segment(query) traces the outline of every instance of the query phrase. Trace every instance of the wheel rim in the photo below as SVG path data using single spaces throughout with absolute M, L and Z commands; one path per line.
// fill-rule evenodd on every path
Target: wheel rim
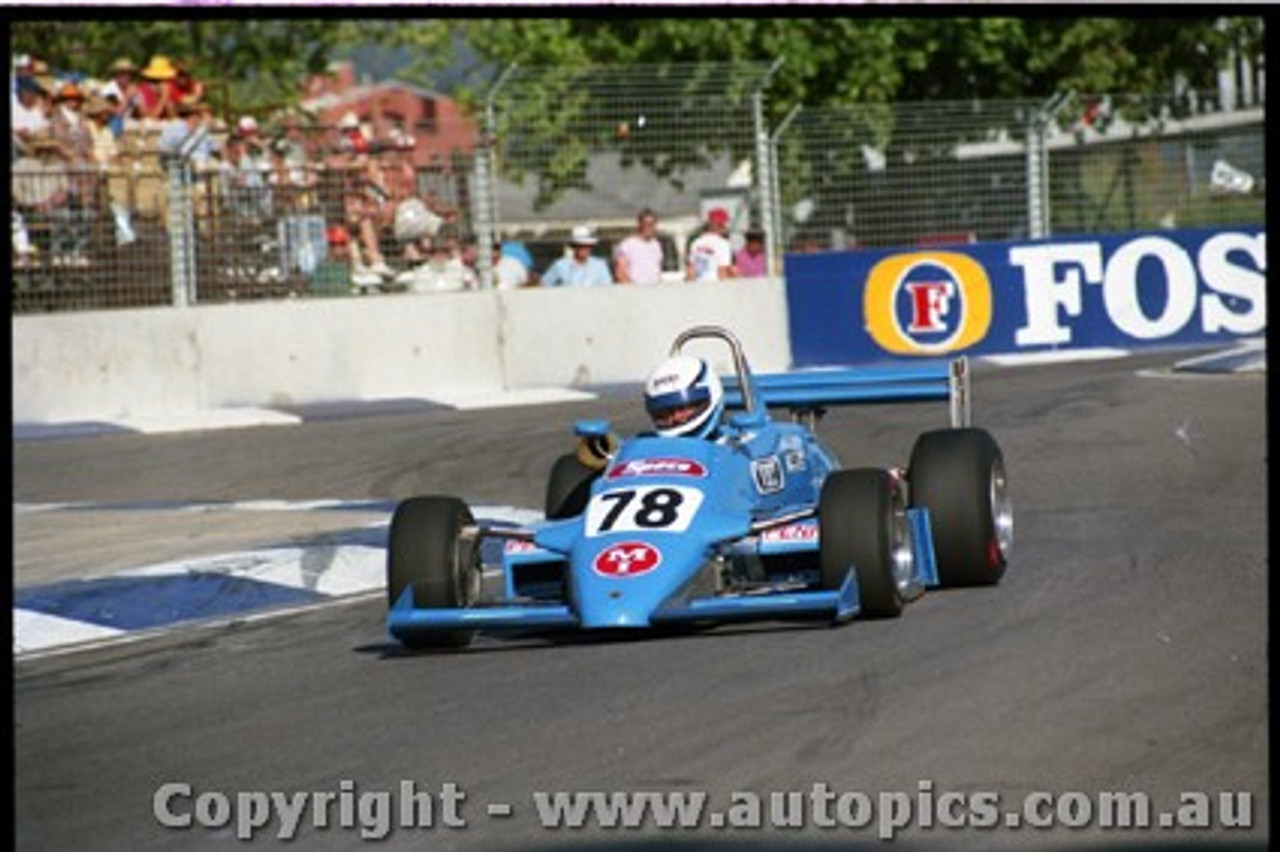
M 997 458 L 993 463 L 990 480 L 990 493 L 991 513 L 994 529 L 994 540 L 998 548 L 1001 561 L 1006 561 L 1013 542 L 1013 510 L 1007 487 L 1007 482 L 1004 464 L 1002 459 Z
M 481 571 L 478 563 L 479 549 L 478 543 L 470 543 L 466 544 L 459 542 L 455 549 L 455 573 L 457 577 L 459 597 L 459 606 L 464 608 L 472 605 L 480 598 L 481 584 Z
M 915 579 L 915 562 L 909 524 L 907 519 L 905 502 L 901 489 L 895 489 L 892 501 L 892 533 L 890 555 L 895 586 L 900 596 L 905 596 L 908 588 Z

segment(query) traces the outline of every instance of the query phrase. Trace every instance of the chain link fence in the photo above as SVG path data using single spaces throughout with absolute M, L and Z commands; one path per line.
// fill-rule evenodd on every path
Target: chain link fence
M 794 108 L 772 128 L 765 121 L 772 65 L 734 65 L 508 70 L 485 95 L 479 114 L 443 128 L 439 119 L 415 128 L 319 126 L 287 119 L 267 121 L 252 134 L 208 120 L 200 133 L 127 132 L 109 145 L 15 136 L 12 175 L 12 305 L 15 313 L 358 295 L 494 285 L 492 242 L 521 246 L 536 273 L 559 256 L 573 227 L 587 225 L 601 237 L 594 253 L 606 259 L 646 207 L 657 212 L 666 279 L 683 280 L 684 253 L 713 206 L 729 210 L 735 239 L 751 224 L 763 228 L 775 274 L 784 252 L 936 244 L 1266 222 L 1265 106 L 1222 110 L 1212 97 L 1155 98 L 1108 96 L 986 102 L 898 104 L 840 109 Z
M 795 111 L 774 133 L 773 145 L 780 188 L 777 227 L 788 250 L 801 251 L 993 241 L 1146 229 L 1259 223 L 1265 220 L 1265 128 L 1263 107 L 1225 112 L 1209 97 L 1167 98 L 1071 95 L 1050 100 L 903 104 Z
M 510 68 L 486 95 L 486 120 L 491 146 L 481 166 L 491 172 L 492 205 L 485 213 L 501 237 L 525 242 L 542 270 L 558 257 L 573 226 L 591 226 L 602 241 L 596 254 L 608 258 L 613 245 L 635 230 L 637 215 L 645 207 L 657 213 L 664 252 L 664 276 L 682 281 L 685 252 L 712 208 L 721 207 L 730 214 L 730 232 L 739 236 L 751 225 L 764 225 L 771 208 L 765 93 L 776 65 L 737 63 L 684 65 L 572 68 Z
M 367 127 L 309 126 L 287 122 L 245 134 L 224 126 L 190 128 L 181 145 L 168 145 L 160 129 L 126 132 L 105 151 L 82 150 L 50 133 L 14 141 L 15 158 L 11 167 L 13 311 L 24 312 L 222 303 L 257 299 L 370 294 L 410 289 L 404 274 L 429 259 L 433 235 L 460 252 L 471 229 L 474 132 L 447 135 L 471 140 L 464 147 L 444 148 L 430 144 L 440 126 L 419 127 L 413 136 L 383 137 Z M 412 198 L 414 218 L 396 214 Z

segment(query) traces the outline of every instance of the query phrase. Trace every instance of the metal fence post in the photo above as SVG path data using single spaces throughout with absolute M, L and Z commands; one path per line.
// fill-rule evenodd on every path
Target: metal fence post
M 197 302 L 197 285 L 195 273 L 195 250 L 196 246 L 191 163 L 194 154 L 208 139 L 208 128 L 200 127 L 185 138 L 176 151 L 170 152 L 167 161 L 169 180 L 169 226 L 171 257 L 172 302 L 175 307 L 185 307 Z
M 1051 123 L 1073 96 L 1073 92 L 1061 92 L 1051 98 L 1031 115 L 1027 137 L 1027 152 L 1028 234 L 1029 239 L 1041 239 L 1051 234 L 1051 190 L 1049 176 L 1049 159 L 1047 143 L 1047 131 Z
M 169 183 L 169 221 L 172 303 L 174 307 L 188 307 L 193 301 L 194 266 L 193 262 L 194 234 L 191 205 L 190 172 L 188 163 L 180 157 L 176 156 L 168 161 Z
M 786 245 L 783 223 L 782 208 L 782 198 L 780 186 L 780 166 L 778 158 L 778 150 L 783 135 L 802 109 L 801 105 L 795 104 L 771 135 L 769 143 L 771 162 L 772 195 L 773 203 L 772 218 L 772 230 L 766 232 L 772 234 L 779 250 L 775 252 L 774 246 L 768 246 L 770 269 L 771 273 L 776 276 L 782 274 L 783 268 L 782 248 Z
M 764 229 L 766 253 L 770 273 L 777 275 L 779 268 L 779 236 L 777 232 L 777 209 L 776 186 L 773 175 L 772 149 L 764 118 L 764 91 L 784 60 L 780 56 L 770 67 L 764 77 L 752 92 L 753 124 L 755 139 L 757 180 L 759 192 L 760 226 Z
M 1045 143 L 1044 120 L 1042 112 L 1036 112 L 1029 118 L 1026 145 L 1026 178 L 1028 229 L 1028 238 L 1039 239 L 1045 236 L 1046 227 L 1042 180 L 1045 161 L 1044 153 Z
M 490 289 L 496 286 L 492 247 L 498 236 L 497 180 L 495 170 L 495 160 L 498 137 L 495 103 L 497 95 L 517 66 L 513 65 L 508 67 L 498 79 L 486 98 L 484 135 L 476 149 L 474 168 L 473 209 L 473 220 L 478 246 L 477 269 L 481 289 Z

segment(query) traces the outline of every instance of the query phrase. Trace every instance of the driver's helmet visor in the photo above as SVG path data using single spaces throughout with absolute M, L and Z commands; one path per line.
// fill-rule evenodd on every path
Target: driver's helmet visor
M 664 394 L 646 400 L 646 409 L 655 427 L 660 430 L 667 430 L 677 428 L 694 420 L 711 406 L 711 393 L 704 387 L 696 387 L 681 393 Z

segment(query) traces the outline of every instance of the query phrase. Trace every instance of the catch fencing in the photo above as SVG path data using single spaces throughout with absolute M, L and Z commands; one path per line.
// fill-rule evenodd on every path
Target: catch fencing
M 434 231 L 460 246 L 469 230 L 474 141 L 463 146 L 433 144 L 433 137 L 474 139 L 474 132 L 428 124 L 405 136 L 382 136 L 365 127 L 360 145 L 352 145 L 353 129 L 334 126 L 266 127 L 249 138 L 219 124 L 191 128 L 184 144 L 167 147 L 159 129 L 130 129 L 107 151 L 75 158 L 75 145 L 14 139 L 17 157 L 12 169 L 13 304 L 15 313 L 171 305 L 180 306 L 278 298 L 372 294 L 407 289 L 395 276 L 427 257 L 427 247 L 399 238 L 395 218 L 400 202 L 414 198 L 430 213 Z M 391 271 L 383 276 L 367 271 L 379 259 Z
M 683 281 L 685 251 L 714 207 L 729 213 L 730 232 L 740 236 L 749 227 L 771 228 L 774 219 L 767 130 L 767 87 L 779 64 L 728 63 L 712 64 L 578 68 L 510 68 L 486 94 L 485 119 L 490 145 L 483 149 L 478 172 L 484 182 L 476 198 L 490 202 L 477 208 L 482 242 L 489 227 L 505 238 L 531 243 L 533 256 L 545 266 L 561 252 L 565 237 L 576 224 L 593 227 L 602 242 L 601 256 L 635 229 L 638 213 L 646 207 L 657 215 L 664 252 L 664 276 Z
M 1066 95 L 1051 99 L 874 105 L 837 109 L 797 109 L 780 123 L 772 142 L 780 188 L 776 227 L 789 251 L 805 251 L 995 241 L 1150 229 L 1252 224 L 1265 221 L 1265 138 L 1263 106 L 1222 112 L 1213 97 L 1189 95 L 1177 98 Z
M 1223 110 L 1214 96 L 1106 96 L 817 108 L 770 104 L 767 93 L 778 63 L 586 68 L 511 68 L 497 79 L 470 115 L 403 128 L 361 127 L 362 145 L 352 146 L 352 128 L 265 121 L 257 144 L 214 122 L 177 145 L 163 145 L 159 133 L 126 133 L 108 154 L 77 157 L 15 139 L 12 274 L 13 313 L 391 293 L 417 289 L 415 273 L 447 255 L 465 275 L 458 286 L 493 286 L 491 242 L 519 243 L 537 273 L 559 256 L 573 227 L 589 225 L 601 239 L 594 254 L 607 258 L 646 207 L 657 213 L 666 280 L 683 280 L 684 252 L 714 206 L 728 210 L 735 244 L 752 224 L 764 230 L 772 274 L 778 275 L 785 252 L 939 244 L 1266 222 L 1265 104 L 1261 101 Z

